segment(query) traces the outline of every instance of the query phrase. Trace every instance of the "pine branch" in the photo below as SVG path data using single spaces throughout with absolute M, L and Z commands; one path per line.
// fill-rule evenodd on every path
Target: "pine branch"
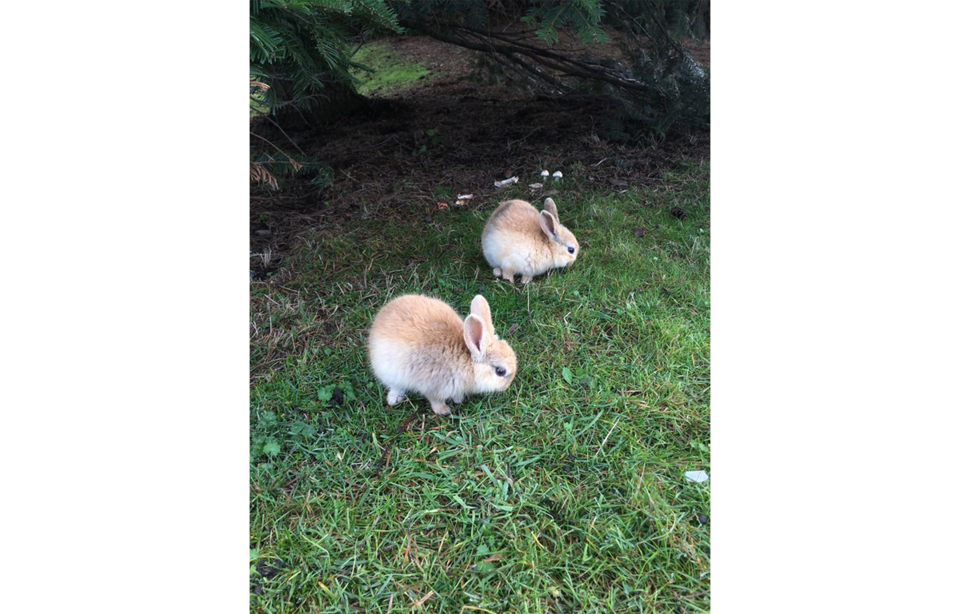
M 287 158 L 288 163 L 295 169 L 293 170 L 298 170 L 303 166 L 297 162 L 276 145 L 269 140 L 262 136 L 254 133 L 250 132 L 251 136 L 258 138 L 267 143 L 273 147 L 282 155 Z
M 463 37 L 447 35 L 440 31 L 421 26 L 421 30 L 436 39 L 479 51 L 501 54 L 505 57 L 520 55 L 527 56 L 545 67 L 573 77 L 594 81 L 600 81 L 621 89 L 643 94 L 649 90 L 649 86 L 634 79 L 626 78 L 597 64 L 588 64 L 557 53 L 530 45 L 518 44 L 491 33 L 481 33 L 464 26 L 444 24 L 449 30 L 467 32 L 483 42 L 475 43 Z M 551 82 L 546 74 L 532 69 L 530 65 L 513 56 L 510 60 L 546 81 Z M 568 92 L 571 87 L 554 80 L 551 84 Z

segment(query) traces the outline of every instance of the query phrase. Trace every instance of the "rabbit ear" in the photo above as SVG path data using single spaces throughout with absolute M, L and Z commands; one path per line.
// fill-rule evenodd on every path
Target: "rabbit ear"
M 558 221 L 559 217 L 556 205 L 552 198 L 547 197 L 544 202 L 543 210 L 548 212 L 552 214 Z
M 486 334 L 482 320 L 474 314 L 470 314 L 464 321 L 464 340 L 474 360 L 481 360 L 484 356 L 484 350 Z
M 557 230 L 558 222 L 556 217 L 548 211 L 545 210 L 540 212 L 539 217 L 539 224 L 544 233 L 553 240 L 559 241 Z
M 493 333 L 494 329 L 491 312 L 489 305 L 485 298 L 481 295 L 476 295 L 471 302 L 471 314 L 475 315 L 479 317 L 489 332 Z

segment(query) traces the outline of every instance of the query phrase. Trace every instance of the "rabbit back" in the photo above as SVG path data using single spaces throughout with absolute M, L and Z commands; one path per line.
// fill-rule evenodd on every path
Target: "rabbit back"
M 463 321 L 449 305 L 437 299 L 418 295 L 404 295 L 393 300 L 384 306 L 374 319 L 369 336 L 369 354 L 372 369 L 379 380 L 386 386 L 400 390 L 412 391 L 434 398 L 461 398 L 471 385 L 470 354 L 463 341 Z

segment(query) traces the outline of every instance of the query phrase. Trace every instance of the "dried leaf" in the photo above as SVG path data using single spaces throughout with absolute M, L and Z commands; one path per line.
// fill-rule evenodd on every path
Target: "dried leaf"
M 255 181 L 260 184 L 266 183 L 267 184 L 274 189 L 278 189 L 277 179 L 264 167 L 258 162 L 251 162 L 250 173 L 251 180 Z

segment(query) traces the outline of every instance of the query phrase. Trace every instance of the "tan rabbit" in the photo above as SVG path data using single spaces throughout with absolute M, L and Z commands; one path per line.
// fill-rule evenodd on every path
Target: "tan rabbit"
M 381 383 L 388 388 L 387 403 L 392 406 L 403 400 L 407 392 L 416 392 L 426 397 L 437 416 L 451 413 L 446 399 L 460 404 L 466 394 L 500 392 L 506 390 L 515 377 L 517 365 L 515 353 L 507 343 L 496 336 L 488 303 L 481 295 L 475 296 L 471 303 L 471 312 L 464 321 L 446 302 L 421 295 L 405 295 L 394 299 L 385 305 L 374 318 L 369 335 L 369 354 L 372 370 Z
M 514 275 L 519 273 L 523 284 L 529 283 L 533 277 L 540 275 L 551 269 L 566 267 L 573 263 L 579 254 L 579 243 L 573 234 L 559 222 L 556 205 L 551 198 L 546 198 L 543 211 L 539 212 L 528 202 L 520 200 L 505 201 L 494 211 L 484 228 L 481 239 L 483 254 L 493 270 L 495 277 L 502 277 L 512 283 Z

